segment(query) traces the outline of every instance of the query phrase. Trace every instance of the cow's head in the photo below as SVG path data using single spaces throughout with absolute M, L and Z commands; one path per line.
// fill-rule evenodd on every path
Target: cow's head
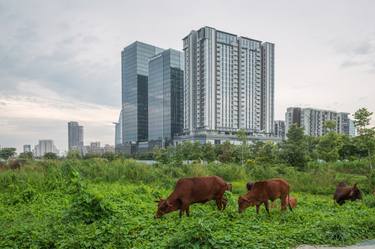
M 250 191 L 251 191 L 251 190 L 254 185 L 254 183 L 250 182 L 249 181 L 246 185 L 247 190 Z
M 158 204 L 158 208 L 156 213 L 155 218 L 159 218 L 163 216 L 163 215 L 176 210 L 176 208 L 167 200 L 160 198 L 160 200 L 155 202 L 159 203 Z
M 247 208 L 250 206 L 254 206 L 256 204 L 254 200 L 252 198 L 248 198 L 244 196 L 240 196 L 238 200 L 239 213 L 241 213 Z
M 358 187 L 357 186 L 357 182 L 356 185 L 355 183 L 353 187 L 352 187 L 350 192 L 349 195 L 350 200 L 355 201 L 353 200 L 362 199 L 362 194 Z

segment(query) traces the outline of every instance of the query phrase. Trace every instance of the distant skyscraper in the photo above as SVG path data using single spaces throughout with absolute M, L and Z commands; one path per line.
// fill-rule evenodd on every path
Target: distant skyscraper
M 59 154 L 59 152 L 54 144 L 53 140 L 39 140 L 38 144 L 35 147 L 34 152 L 34 156 L 38 157 L 42 157 L 47 153 L 52 153 Z
M 172 49 L 168 49 L 150 59 L 149 66 L 148 95 L 148 120 L 149 124 L 148 129 L 148 141 L 160 141 L 164 145 L 168 145 L 176 134 L 182 133 L 183 129 L 183 70 L 184 66 L 183 53 Z
M 286 134 L 292 124 L 297 124 L 297 126 L 303 127 L 305 135 L 316 136 L 322 136 L 326 134 L 329 130 L 325 126 L 325 122 L 331 120 L 335 121 L 336 125 L 335 132 L 343 134 L 351 135 L 351 126 L 350 128 L 351 121 L 349 118 L 349 113 L 339 112 L 310 108 L 289 107 L 285 115 L 286 121 Z
M 279 137 L 284 139 L 285 137 L 285 121 L 279 120 L 275 120 L 274 123 L 274 136 Z
M 148 64 L 151 57 L 163 51 L 163 49 L 137 41 L 123 49 L 121 57 L 122 59 L 122 106 L 123 110 L 122 115 L 123 116 L 122 131 L 123 143 L 147 141 L 148 137 Z
M 251 134 L 264 133 L 273 134 L 274 107 L 274 44 L 235 35 L 208 27 L 204 27 L 197 31 L 193 31 L 183 39 L 183 44 L 185 59 L 184 100 L 184 133 L 191 134 L 205 132 L 227 133 L 236 132 L 242 128 Z
M 83 126 L 80 126 L 78 122 L 72 121 L 68 123 L 68 147 L 69 151 L 72 150 L 77 150 L 81 151 L 82 148 L 84 144 L 83 139 L 84 134 L 83 133 Z
M 118 122 L 113 123 L 115 124 L 115 146 L 120 145 L 123 143 L 122 140 L 123 142 L 122 133 L 123 116 L 122 118 L 123 109 L 122 111 L 121 109 L 119 117 Z
M 23 151 L 24 153 L 31 152 L 31 145 L 23 145 Z

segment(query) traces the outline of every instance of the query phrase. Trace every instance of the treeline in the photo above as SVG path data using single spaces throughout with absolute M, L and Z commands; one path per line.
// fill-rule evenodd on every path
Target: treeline
M 354 115 L 354 122 L 358 132 L 358 136 L 352 137 L 335 132 L 336 123 L 329 121 L 325 122 L 325 128 L 328 132 L 323 136 L 319 137 L 305 136 L 302 128 L 295 125 L 291 126 L 287 134 L 287 139 L 279 143 L 267 142 L 262 142 L 248 143 L 246 135 L 243 131 L 239 131 L 238 136 L 239 140 L 243 142 L 239 145 L 234 145 L 228 142 L 218 145 L 187 142 L 165 148 L 157 148 L 153 151 L 148 153 L 133 155 L 128 155 L 109 153 L 104 153 L 103 155 L 89 154 L 82 157 L 77 151 L 70 151 L 66 157 L 68 159 L 87 159 L 101 157 L 111 161 L 117 159 L 152 159 L 164 164 L 180 164 L 184 161 L 214 162 L 250 164 L 254 163 L 285 164 L 301 169 L 305 168 L 309 162 L 330 162 L 343 161 L 366 160 L 370 162 L 370 167 L 372 168 L 371 161 L 374 161 L 375 147 L 375 128 L 370 126 L 371 117 L 373 113 L 368 111 L 366 108 L 361 108 Z M 0 158 L 6 159 L 10 156 L 15 156 L 15 149 L 9 148 L 5 148 L 0 151 Z M 18 158 L 28 159 L 32 159 L 32 153 L 21 153 Z M 48 152 L 43 159 L 58 159 L 57 155 Z
M 351 161 L 361 159 L 366 159 L 373 160 L 375 152 L 375 131 L 374 127 L 369 127 L 372 113 L 365 108 L 357 110 L 354 116 L 354 121 L 358 131 L 358 136 L 353 137 L 335 132 L 336 124 L 331 121 L 325 122 L 325 128 L 328 132 L 324 136 L 318 137 L 306 136 L 303 129 L 295 125 L 291 126 L 287 134 L 287 139 L 282 142 L 276 144 L 271 142 L 259 142 L 247 144 L 247 137 L 240 133 L 237 137 L 242 140 L 242 144 L 237 146 L 228 142 L 218 145 L 194 143 L 185 142 L 174 147 L 163 148 L 155 150 L 153 155 L 155 160 L 165 163 L 179 162 L 185 160 L 201 160 L 209 162 L 218 161 L 225 163 L 231 162 L 238 163 L 251 163 L 254 161 L 258 163 L 285 163 L 298 168 L 303 169 L 309 161 L 322 162 L 335 162 L 339 160 Z

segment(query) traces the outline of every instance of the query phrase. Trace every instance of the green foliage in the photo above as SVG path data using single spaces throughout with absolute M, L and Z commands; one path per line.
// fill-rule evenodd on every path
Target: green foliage
M 331 132 L 335 130 L 334 129 L 336 128 L 336 121 L 334 120 L 326 120 L 323 125 L 325 129 L 326 129 Z
M 80 152 L 77 150 L 70 150 L 67 155 L 67 158 L 70 159 L 80 159 L 82 157 Z
M 19 154 L 19 158 L 21 159 L 28 160 L 32 160 L 33 158 L 33 156 L 32 152 L 23 152 Z
M 45 156 L 44 154 L 43 159 L 51 160 L 55 160 L 59 158 L 58 157 L 56 153 L 48 152 L 49 153 L 45 153 Z
M 83 183 L 78 172 L 74 170 L 71 173 L 70 185 L 71 187 L 71 192 L 73 196 L 72 201 L 71 207 L 66 211 L 64 218 L 70 220 L 79 222 L 83 222 L 86 224 L 90 224 L 99 219 L 112 215 L 113 211 L 110 205 L 103 200 L 103 196 L 98 192 L 91 193 L 87 188 L 86 184 Z
M 346 172 L 354 172 L 360 174 L 361 162 L 347 162 L 309 165 L 303 173 L 285 165 L 259 164 L 254 161 L 243 166 L 236 164 L 212 164 L 205 165 L 195 164 L 179 166 L 167 165 L 148 166 L 131 160 L 116 159 L 112 161 L 100 158 L 87 159 L 89 160 L 32 161 L 19 171 L 4 171 L 0 173 L 0 228 L 0 248 L 292 248 L 301 244 L 325 244 L 340 245 L 351 244 L 360 240 L 375 238 L 375 196 L 364 195 L 363 201 L 349 202 L 343 206 L 335 206 L 332 202 L 332 195 L 336 183 L 341 180 L 357 181 L 362 188 L 367 178 L 363 175 L 351 175 Z M 168 196 L 178 178 L 197 175 L 218 175 L 233 183 L 233 193 L 226 191 L 225 196 L 228 200 L 228 206 L 223 212 L 217 211 L 215 203 L 195 204 L 191 206 L 191 217 L 178 218 L 178 212 L 171 213 L 160 219 L 153 219 L 156 208 L 155 199 Z M 247 180 L 253 181 L 273 177 L 282 177 L 287 179 L 292 187 L 292 195 L 298 199 L 298 205 L 294 212 L 281 213 L 279 209 L 272 209 L 269 218 L 262 206 L 260 215 L 256 215 L 254 207 L 241 214 L 237 212 L 237 196 L 244 193 Z M 319 193 L 325 195 L 313 195 L 308 193 Z
M 328 162 L 332 162 L 336 161 L 340 158 L 340 154 L 339 153 L 342 147 L 343 143 L 343 141 L 342 136 L 334 132 L 330 132 L 321 137 L 316 147 L 318 158 Z
M 16 155 L 16 148 L 1 148 L 0 151 L 0 159 L 2 159 L 7 160 L 7 159 Z
M 302 169 L 305 167 L 308 161 L 307 146 L 306 140 L 304 135 L 303 128 L 298 127 L 295 123 L 289 129 L 287 136 L 287 140 L 282 143 L 281 148 L 282 149 L 281 154 L 281 158 L 286 162 L 295 167 Z

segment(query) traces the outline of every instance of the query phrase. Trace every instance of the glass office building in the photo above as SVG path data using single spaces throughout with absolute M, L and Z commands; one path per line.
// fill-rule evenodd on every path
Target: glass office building
M 150 59 L 149 66 L 148 99 L 149 110 L 148 111 L 148 120 L 149 124 L 148 129 L 148 140 L 152 142 L 160 141 L 162 146 L 170 144 L 174 136 L 181 133 L 183 129 L 183 80 L 184 74 L 183 70 L 184 66 L 184 62 L 183 53 L 172 49 L 168 49 Z
M 122 142 L 124 143 L 144 141 L 147 141 L 148 137 L 148 64 L 151 57 L 163 51 L 163 49 L 137 41 L 124 48 L 121 55 L 122 61 L 122 116 L 123 120 L 122 125 Z
M 81 150 L 84 144 L 84 135 L 83 126 L 80 126 L 78 122 L 72 121 L 70 122 L 68 122 L 68 147 L 69 151 L 74 149 L 75 150 Z

